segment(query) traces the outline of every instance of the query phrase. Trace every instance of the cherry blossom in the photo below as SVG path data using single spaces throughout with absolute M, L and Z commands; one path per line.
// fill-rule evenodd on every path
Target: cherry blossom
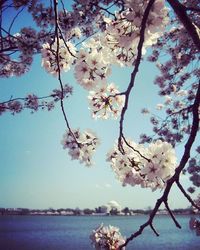
M 89 102 L 89 109 L 90 107 L 92 113 L 92 117 L 98 119 L 96 118 L 106 119 L 110 117 L 112 117 L 116 119 L 119 115 L 124 103 L 124 97 L 123 95 L 119 95 L 119 92 L 117 88 L 114 83 L 112 83 L 106 86 L 107 85 L 105 85 L 94 91 L 90 91 L 88 96 Z
M 75 68 L 74 67 L 75 73 L 75 79 L 76 77 L 78 83 L 85 88 L 85 89 L 90 90 L 94 89 L 101 84 L 103 84 L 108 76 L 110 75 L 111 71 L 110 66 L 110 62 L 106 60 L 105 51 L 102 49 L 103 47 L 100 42 L 99 37 L 95 37 L 93 38 L 92 38 L 86 43 L 84 45 L 77 54 L 77 58 Z
M 161 140 L 157 140 L 156 142 L 149 144 L 146 156 L 151 161 L 146 163 L 146 168 L 149 168 L 148 172 L 152 174 L 153 172 L 154 177 L 152 178 L 159 178 L 163 180 L 164 182 L 170 178 L 174 173 L 176 167 L 177 161 L 175 151 L 172 146 L 172 145 L 166 142 L 162 142 Z M 144 170 L 143 173 L 145 172 Z
M 72 94 L 72 87 L 67 84 L 65 84 L 62 91 L 59 89 L 54 89 L 51 94 L 46 96 L 40 97 L 32 93 L 28 94 L 26 97 L 18 98 L 14 98 L 9 100 L 2 103 L 0 103 L 0 115 L 7 111 L 11 112 L 13 115 L 17 113 L 19 113 L 23 110 L 27 109 L 31 110 L 31 114 L 39 110 L 46 110 L 50 111 L 51 110 L 55 107 L 55 103 L 61 100 L 66 99 Z
M 91 232 L 93 233 L 90 235 L 90 239 L 92 244 L 95 248 L 95 249 L 102 250 L 118 250 L 120 246 L 121 245 L 125 242 L 125 238 L 123 237 L 119 231 L 119 228 L 110 225 L 108 226 L 103 226 L 103 224 Z M 124 247 L 120 249 L 125 249 Z
M 72 131 L 67 131 L 63 136 L 61 143 L 62 144 L 64 149 L 68 149 L 68 153 L 71 157 L 72 160 L 77 159 L 75 160 L 79 160 L 80 163 L 84 163 L 88 167 L 92 165 L 92 161 L 91 158 L 97 147 L 99 143 L 99 140 L 94 133 L 89 130 L 85 130 L 82 134 L 79 129 L 77 129 Z
M 41 51 L 42 57 L 42 65 L 48 73 L 50 73 L 55 76 L 58 74 L 58 70 L 67 72 L 66 71 L 70 70 L 71 64 L 73 63 L 76 52 L 76 50 L 74 46 L 71 42 L 65 42 L 61 39 L 60 38 L 58 42 L 56 38 L 53 44 L 51 44 L 47 43 L 43 45 L 43 47 Z M 57 50 L 59 50 L 58 56 L 58 60 L 57 57 Z M 58 68 L 57 59 L 59 62 L 59 70 Z M 57 47 L 59 43 L 59 48 L 57 48 Z
M 143 180 L 139 173 L 142 163 L 139 161 L 141 160 L 140 155 L 124 143 L 123 146 L 124 154 L 121 153 L 118 148 L 118 143 L 116 143 L 113 148 L 107 155 L 107 161 L 111 163 L 111 166 L 120 182 L 124 185 L 128 184 L 127 183 L 133 186 L 136 184 L 140 184 L 144 181 Z M 128 142 L 131 147 L 137 150 L 142 153 L 144 149 L 142 145 L 138 145 L 135 143 L 129 140 Z
M 22 111 L 23 108 L 21 103 L 19 101 L 15 100 L 12 101 L 7 104 L 8 108 L 13 115 Z
M 197 236 L 200 236 L 200 221 L 197 219 L 193 217 L 192 216 L 189 222 L 189 225 L 190 229 L 195 231 Z
M 159 207 L 163 201 L 175 224 L 179 227 L 168 206 L 167 201 L 170 189 L 170 177 L 173 185 L 176 183 L 187 199 L 187 193 L 180 188 L 179 178 L 182 171 L 187 172 L 193 187 L 189 187 L 188 191 L 192 193 L 200 184 L 199 156 L 200 150 L 199 145 L 194 153 L 190 150 L 199 128 L 200 109 L 198 99 L 200 71 L 198 67 L 199 59 L 199 30 L 200 24 L 198 0 L 186 1 L 142 0 L 121 0 L 117 1 L 107 0 L 76 0 L 72 5 L 70 10 L 66 9 L 63 1 L 52 1 L 51 6 L 36 0 L 12 0 L 13 5 L 7 7 L 7 1 L 1 5 L 2 15 L 0 42 L 1 46 L 0 69 L 0 77 L 20 76 L 29 70 L 35 54 L 41 53 L 42 59 L 42 65 L 47 72 L 58 78 L 60 89 L 54 89 L 50 95 L 43 97 L 30 93 L 24 98 L 14 98 L 0 103 L 0 115 L 8 111 L 15 115 L 25 109 L 29 109 L 32 113 L 41 109 L 51 110 L 59 101 L 68 129 L 63 137 L 62 144 L 72 158 L 90 167 L 92 163 L 92 157 L 99 142 L 97 136 L 89 130 L 82 132 L 78 129 L 71 129 L 65 111 L 63 102 L 72 92 L 72 88 L 63 84 L 62 73 L 73 69 L 77 83 L 88 91 L 89 108 L 94 119 L 120 118 L 119 126 L 120 130 L 118 141 L 107 155 L 107 160 L 110 164 L 118 180 L 124 185 L 139 185 L 144 188 L 149 188 L 153 190 L 166 188 L 162 196 L 158 201 L 147 223 L 139 228 L 138 236 L 148 224 L 156 234 L 152 224 L 153 219 Z M 152 126 L 153 135 L 141 134 L 140 144 L 126 139 L 123 130 L 125 113 L 128 107 L 129 94 L 135 83 L 133 73 L 138 71 L 140 62 L 147 59 L 155 64 L 159 72 L 154 82 L 159 89 L 158 94 L 164 99 L 155 106 L 155 111 L 160 111 L 159 115 L 155 114 L 148 109 L 142 109 L 142 114 L 151 114 L 149 118 Z M 93 231 L 91 237 L 92 243 L 96 249 L 119 249 L 120 245 L 126 242 L 119 232 L 118 228 L 110 226 L 106 227 L 102 226 Z M 113 65 L 120 67 L 134 67 L 129 83 L 123 85 L 124 92 L 120 92 L 114 83 L 108 84 Z M 30 15 L 37 27 L 24 27 L 13 33 L 15 21 L 23 8 Z M 179 166 L 177 163 L 174 145 L 187 141 Z M 16 15 L 11 22 L 9 28 L 4 26 L 4 16 L 13 7 Z M 200 229 L 198 220 L 193 220 L 190 224 L 199 236 Z M 178 9 L 172 5 L 179 5 Z
M 26 98 L 25 106 L 28 108 L 32 109 L 36 111 L 38 110 L 39 103 L 38 102 L 38 98 L 37 96 L 33 94 L 29 94 Z
M 128 8 L 124 11 L 116 14 L 116 20 L 104 19 L 107 24 L 106 31 L 106 44 L 116 55 L 117 60 L 118 64 L 125 65 L 131 65 L 134 61 L 140 34 L 140 29 L 142 17 L 144 13 L 145 7 L 147 5 L 147 1 L 125 1 L 125 6 Z M 156 42 L 158 37 L 162 34 L 168 22 L 168 18 L 167 15 L 168 11 L 164 4 L 164 0 L 159 0 L 161 1 L 156 1 L 150 13 L 145 34 L 145 40 L 143 48 L 143 55 L 146 51 L 146 47 L 150 46 Z
M 192 193 L 191 191 L 195 191 L 195 187 L 200 187 L 200 161 L 199 157 L 200 147 L 198 146 L 195 151 L 196 151 L 196 155 L 195 156 L 190 158 L 189 163 L 188 161 L 187 172 L 188 172 L 190 176 L 189 178 L 193 186 L 191 187 L 189 187 L 188 191 Z
M 156 190 L 158 188 L 163 188 L 165 185 L 167 180 L 172 177 L 175 172 L 176 164 L 176 157 L 175 152 L 173 148 L 169 143 L 160 141 L 160 140 L 150 144 L 146 149 L 143 145 L 134 143 L 134 142 L 129 140 L 127 144 L 123 143 L 123 153 L 118 148 L 118 144 L 115 144 L 114 148 L 107 155 L 107 161 L 110 162 L 111 166 L 120 182 L 124 185 L 128 184 L 132 186 L 139 185 L 142 187 L 149 187 L 153 190 Z

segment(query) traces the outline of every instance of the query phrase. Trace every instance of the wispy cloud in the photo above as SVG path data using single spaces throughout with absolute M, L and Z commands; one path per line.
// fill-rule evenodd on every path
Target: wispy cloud
M 101 184 L 97 184 L 94 186 L 98 189 L 107 189 L 112 187 L 111 184 L 107 183 L 103 184 L 99 185 Z
M 105 185 L 106 188 L 111 188 L 111 184 L 107 183 Z
M 98 189 L 99 189 L 103 188 L 98 184 L 97 184 L 94 186 Z

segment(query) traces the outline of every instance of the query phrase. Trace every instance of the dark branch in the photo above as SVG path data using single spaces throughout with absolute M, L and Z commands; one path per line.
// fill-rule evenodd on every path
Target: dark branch
M 167 182 L 167 184 L 162 196 L 157 201 L 154 208 L 150 214 L 149 217 L 148 221 L 140 226 L 140 229 L 130 236 L 123 245 L 120 246 L 120 249 L 125 246 L 131 241 L 135 238 L 139 236 L 147 226 L 150 226 L 160 206 L 163 202 L 166 204 L 168 196 L 170 192 L 172 185 L 179 180 L 180 174 L 181 172 L 184 168 L 187 163 L 190 156 L 190 152 L 193 144 L 195 140 L 199 127 L 199 116 L 200 96 L 200 81 L 199 83 L 194 103 L 192 108 L 193 120 L 191 130 L 191 132 L 187 141 L 185 145 L 185 149 L 182 157 L 178 167 L 176 169 L 175 173 Z
M 192 206 L 196 208 L 200 211 L 200 207 L 196 204 L 185 190 L 181 184 L 180 183 L 178 179 L 176 182 L 176 183 L 178 187 L 181 191 L 191 204 Z
M 58 17 L 58 10 L 57 8 L 58 4 L 58 0 L 54 0 L 54 4 L 55 22 L 55 37 L 57 41 L 56 61 L 57 62 L 58 72 L 58 80 L 60 84 L 61 92 L 62 93 L 61 96 L 60 102 L 61 108 L 64 118 L 65 121 L 68 129 L 71 134 L 76 142 L 78 143 L 75 136 L 70 127 L 69 121 L 68 121 L 66 113 L 64 107 L 64 101 L 63 103 L 64 95 L 64 90 L 61 75 L 61 71 L 59 61 L 59 34 Z
M 139 70 L 139 66 L 141 61 L 142 55 L 142 51 L 143 45 L 145 38 L 145 30 L 147 21 L 151 8 L 153 5 L 155 1 L 156 0 L 150 0 L 145 10 L 143 18 L 141 23 L 140 38 L 137 48 L 137 56 L 135 62 L 135 66 L 133 72 L 132 71 L 130 82 L 128 87 L 125 93 L 125 103 L 121 112 L 119 137 L 118 141 L 119 149 L 121 148 L 122 150 L 121 143 L 121 139 L 123 136 L 123 123 L 125 114 L 128 107 L 129 98 L 131 91 L 134 86 L 136 76 Z
M 22 97 L 12 98 L 11 96 L 10 100 L 4 101 L 5 102 L 0 102 L 0 104 L 4 104 L 9 103 L 15 101 L 21 101 L 19 100 L 24 101 L 28 100 L 27 99 L 27 97 Z M 52 98 L 53 96 L 52 95 L 48 95 L 48 96 L 37 97 L 38 100 L 47 99 L 48 98 Z
M 131 148 L 134 152 L 137 152 L 140 156 L 141 157 L 147 161 L 148 162 L 150 162 L 150 159 L 149 159 L 143 155 L 142 155 L 140 151 L 136 149 L 132 146 L 131 146 L 123 135 L 122 136 L 122 137 L 126 145 Z
M 24 9 L 26 7 L 22 7 L 21 10 L 18 11 L 18 12 L 13 19 L 11 23 L 9 28 L 8 33 L 10 33 L 13 25 L 14 25 L 14 23 L 20 14 Z
M 168 204 L 167 200 L 164 201 L 165 205 L 165 206 L 170 215 L 176 226 L 177 227 L 180 229 L 181 229 L 181 226 L 176 219 L 171 210 Z
M 152 229 L 152 223 L 153 219 L 155 216 L 159 208 L 163 201 L 162 202 L 162 198 L 158 199 L 156 203 L 154 208 L 149 216 L 149 219 L 145 223 L 140 226 L 139 230 L 134 233 L 128 238 L 126 240 L 124 244 L 120 246 L 120 250 L 121 249 L 126 246 L 127 246 L 127 244 L 135 238 L 142 234 L 143 230 L 148 226 L 150 226 Z
M 150 226 L 153 231 L 157 237 L 158 235 L 159 237 L 159 234 L 154 227 L 152 223 L 151 222 Z
M 185 10 L 188 11 L 199 12 L 200 14 L 200 8 L 189 7 L 185 7 Z
M 172 0 L 167 0 L 168 2 L 171 6 L 181 22 L 184 26 L 188 33 L 192 39 L 198 50 L 200 51 L 200 41 L 198 33 L 195 26 L 192 22 L 187 14 L 186 10 L 184 5 L 183 5 L 177 0 L 176 1 Z

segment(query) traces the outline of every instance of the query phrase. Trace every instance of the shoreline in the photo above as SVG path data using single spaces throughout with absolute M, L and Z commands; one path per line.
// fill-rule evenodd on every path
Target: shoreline
M 117 214 L 113 215 L 109 214 L 75 214 L 60 214 L 38 213 L 21 214 L 19 213 L 6 213 L 4 214 L 0 214 L 0 217 L 9 216 L 43 216 L 67 216 L 82 217 L 86 217 L 90 216 L 95 217 L 95 216 L 104 217 L 111 217 L 115 216 L 120 217 L 127 217 L 142 216 L 146 215 L 147 216 L 150 214 L 148 213 L 144 213 L 126 214 Z M 187 215 L 196 216 L 200 215 L 200 213 L 172 213 L 175 215 Z M 167 213 L 157 213 L 156 216 L 169 216 L 169 214 Z

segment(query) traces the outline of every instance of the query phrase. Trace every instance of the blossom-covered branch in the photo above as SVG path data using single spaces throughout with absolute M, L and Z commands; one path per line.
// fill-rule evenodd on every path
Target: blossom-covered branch
M 199 57 L 200 42 L 199 35 L 200 20 L 198 0 L 186 1 L 175 1 L 167 0 L 168 4 L 163 0 L 94 0 L 76 0 L 68 11 L 63 1 L 55 0 L 47 2 L 36 0 L 14 0 L 1 2 L 0 25 L 0 77 L 20 76 L 29 70 L 35 54 L 41 53 L 41 66 L 56 79 L 55 83 L 59 84 L 59 90 L 53 90 L 52 94 L 45 97 L 39 97 L 34 94 L 30 94 L 24 98 L 14 98 L 0 103 L 0 114 L 9 111 L 16 113 L 26 108 L 36 111 L 47 107 L 49 111 L 58 100 L 67 129 L 64 133 L 61 143 L 73 160 L 77 160 L 89 167 L 93 164 L 92 157 L 99 143 L 99 139 L 93 131 L 87 129 L 82 132 L 80 128 L 72 128 L 66 113 L 64 100 L 71 94 L 72 89 L 63 83 L 63 75 L 73 69 L 75 80 L 79 86 L 84 88 L 92 118 L 99 119 L 119 119 L 119 135 L 113 147 L 107 154 L 107 159 L 118 180 L 124 185 L 139 185 L 143 188 L 149 188 L 153 191 L 159 189 L 164 191 L 157 201 L 147 221 L 134 233 L 126 240 L 116 227 L 102 225 L 92 232 L 91 238 L 93 246 L 98 249 L 118 249 L 124 247 L 132 240 L 140 235 L 146 227 L 150 227 L 157 237 L 159 234 L 153 224 L 158 209 L 163 204 L 177 227 L 181 227 L 171 210 L 167 200 L 172 187 L 175 183 L 194 208 L 199 208 L 198 204 L 188 195 L 180 183 L 179 179 L 182 172 L 191 174 L 190 179 L 194 186 L 200 187 L 199 160 L 200 146 L 191 151 L 199 129 L 200 108 Z M 124 130 L 125 118 L 129 106 L 130 98 L 142 60 L 147 60 L 155 64 L 159 72 L 154 82 L 159 88 L 158 94 L 165 99 L 156 105 L 156 114 L 150 117 L 154 136 L 143 134 L 139 144 L 130 138 L 126 138 Z M 109 78 L 113 72 L 113 66 L 124 68 L 133 67 L 129 83 L 125 86 L 120 86 L 120 82 L 110 82 Z M 18 33 L 12 33 L 20 17 L 26 10 L 37 27 L 20 27 Z M 187 140 L 179 165 L 174 146 Z M 11 8 L 13 12 L 13 19 L 7 23 L 2 19 Z M 173 10 L 174 14 L 169 14 L 169 7 Z M 143 109 L 143 113 L 149 113 L 148 109 Z M 43 102 L 50 99 L 54 102 Z
M 143 19 L 142 17 L 141 27 L 139 35 L 140 38 L 139 41 L 137 48 L 137 56 L 135 62 L 135 66 L 133 71 L 131 75 L 131 79 L 128 87 L 125 93 L 125 103 L 122 110 L 121 114 L 120 123 L 119 137 L 118 142 L 119 148 L 123 153 L 123 149 L 121 145 L 121 141 L 123 134 L 123 124 L 125 113 L 128 107 L 129 96 L 134 85 L 136 75 L 139 69 L 139 67 L 142 55 L 142 50 L 145 37 L 145 32 L 147 20 L 152 6 L 154 4 L 155 0 L 150 0 L 144 12 Z
M 181 184 L 179 180 L 177 180 L 176 183 L 178 187 L 180 190 L 191 204 L 192 206 L 200 211 L 200 206 L 199 206 L 194 202 L 190 196 L 185 190 Z
M 177 0 L 178 1 L 168 0 L 167 0 L 168 2 L 172 7 L 174 11 L 177 15 L 180 20 L 183 24 L 188 33 L 192 39 L 196 47 L 197 47 L 200 53 L 200 38 L 199 31 L 196 30 L 199 30 L 199 27 L 195 26 L 191 21 L 188 15 L 187 15 L 185 7 Z
M 68 151 L 69 155 L 71 155 L 72 159 L 78 159 L 81 163 L 85 163 L 86 166 L 90 166 L 92 164 L 91 157 L 95 150 L 97 145 L 99 144 L 98 138 L 91 132 L 90 131 L 86 131 L 82 134 L 80 134 L 79 130 L 72 130 L 71 128 L 65 111 L 63 99 L 64 99 L 64 89 L 61 74 L 60 55 L 60 34 L 61 30 L 58 23 L 58 7 L 57 9 L 58 1 L 54 0 L 55 23 L 55 34 L 54 43 L 56 43 L 55 55 L 56 65 L 56 72 L 58 80 L 59 81 L 62 95 L 60 101 L 61 108 L 68 130 L 64 136 L 62 141 L 63 147 L 65 150 L 66 148 L 70 151 Z M 69 51 L 68 45 L 64 42 L 65 47 Z
M 66 83 L 63 87 L 63 92 L 62 92 L 58 89 L 54 89 L 50 95 L 40 97 L 34 94 L 29 94 L 25 97 L 18 98 L 14 98 L 12 97 L 8 100 L 0 103 L 0 115 L 4 114 L 4 113 L 9 111 L 13 115 L 20 112 L 25 109 L 30 109 L 32 113 L 37 111 L 40 109 L 45 110 L 46 108 L 49 112 L 51 110 L 55 107 L 55 103 L 56 103 L 62 98 L 68 98 L 72 93 L 72 87 L 67 84 Z
M 120 246 L 123 247 L 125 246 L 131 241 L 142 233 L 145 228 L 151 224 L 161 204 L 163 203 L 167 204 L 168 196 L 170 192 L 172 185 L 178 181 L 180 176 L 181 171 L 184 169 L 190 156 L 190 152 L 193 144 L 195 140 L 197 133 L 199 129 L 199 117 L 200 97 L 200 84 L 199 82 L 198 88 L 193 106 L 192 111 L 193 115 L 193 119 L 191 131 L 190 135 L 185 145 L 185 150 L 183 154 L 178 167 L 176 168 L 175 173 L 167 182 L 167 185 L 164 191 L 162 196 L 158 199 L 154 208 L 150 214 L 148 219 L 147 222 L 140 226 L 140 229 L 129 237 L 130 238 L 127 238 L 125 243 Z M 178 223 L 177 226 L 179 225 Z

